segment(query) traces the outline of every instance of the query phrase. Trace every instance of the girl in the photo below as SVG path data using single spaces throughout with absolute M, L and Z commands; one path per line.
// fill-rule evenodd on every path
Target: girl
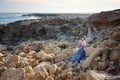
M 85 37 L 82 37 L 79 41 L 79 45 L 78 43 L 77 48 L 74 52 L 71 60 L 69 63 L 71 64 L 76 62 L 79 63 L 81 59 L 82 60 L 85 60 L 86 58 L 85 51 L 84 47 L 85 49 L 86 44 Z

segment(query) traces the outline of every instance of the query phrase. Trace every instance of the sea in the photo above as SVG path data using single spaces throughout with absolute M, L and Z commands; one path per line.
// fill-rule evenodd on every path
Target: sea
M 17 21 L 22 20 L 35 19 L 36 19 L 40 18 L 45 17 L 49 18 L 50 16 L 50 18 L 53 17 L 57 16 L 61 17 L 65 17 L 63 18 L 67 17 L 72 18 L 76 17 L 85 18 L 89 16 L 91 14 L 50 14 L 46 13 L 48 14 L 38 13 L 0 13 L 0 24 L 6 24 Z
M 31 16 L 22 16 L 27 14 L 29 13 L 0 13 L 0 24 L 5 24 L 10 23 L 16 21 L 22 20 L 33 19 L 37 19 L 39 17 Z

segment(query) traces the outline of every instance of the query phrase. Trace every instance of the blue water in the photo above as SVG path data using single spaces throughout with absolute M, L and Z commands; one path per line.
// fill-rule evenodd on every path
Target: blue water
M 5 24 L 16 21 L 20 20 L 33 19 L 37 19 L 37 17 L 31 16 L 21 16 L 27 13 L 0 13 L 0 24 Z

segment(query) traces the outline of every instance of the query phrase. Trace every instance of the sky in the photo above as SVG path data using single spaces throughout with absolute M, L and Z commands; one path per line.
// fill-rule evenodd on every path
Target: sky
M 116 9 L 120 9 L 120 0 L 0 0 L 0 12 L 25 12 L 40 13 L 89 13 L 98 12 L 112 10 Z

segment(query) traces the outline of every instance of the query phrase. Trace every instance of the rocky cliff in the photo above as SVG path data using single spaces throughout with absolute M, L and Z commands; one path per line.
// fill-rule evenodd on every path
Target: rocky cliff
M 88 32 L 89 41 L 93 41 L 93 38 L 95 40 L 96 38 L 97 41 L 101 41 L 105 39 L 113 38 L 119 41 L 120 39 L 120 34 L 119 36 L 120 32 L 119 34 L 120 20 L 120 9 L 112 11 L 98 13 L 96 14 L 91 15 L 88 19 L 87 27 L 88 26 L 89 27 Z
M 83 21 L 79 18 L 75 18 L 71 19 L 67 18 L 60 18 L 56 17 L 51 19 L 46 18 L 34 20 L 20 21 L 19 21 L 5 25 L 1 25 L 0 28 L 0 37 L 1 37 L 0 41 L 4 43 L 14 43 L 19 41 L 21 40 L 25 41 L 24 40 L 32 39 L 43 40 L 53 39 L 57 40 L 66 39 L 76 38 L 80 35 L 85 33 L 83 32 L 86 32 L 85 28 L 82 27 L 85 25 Z

